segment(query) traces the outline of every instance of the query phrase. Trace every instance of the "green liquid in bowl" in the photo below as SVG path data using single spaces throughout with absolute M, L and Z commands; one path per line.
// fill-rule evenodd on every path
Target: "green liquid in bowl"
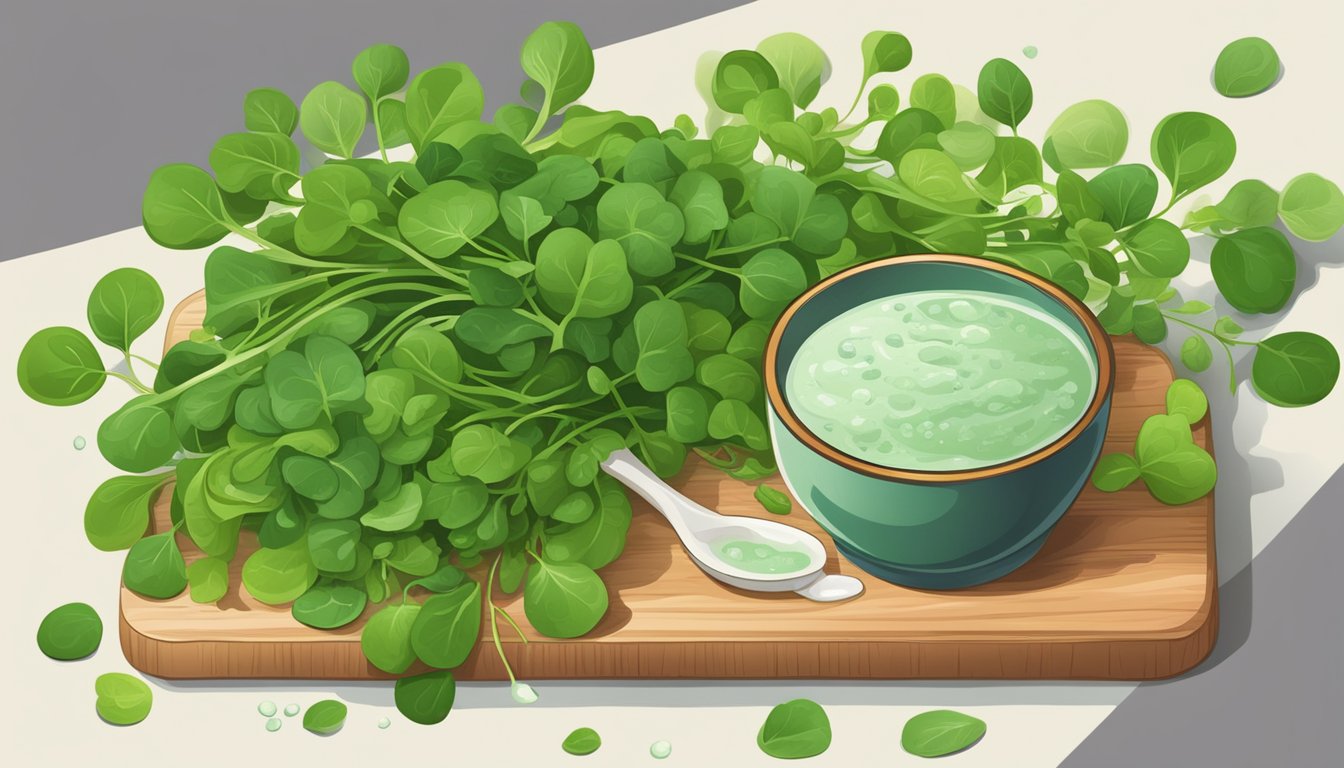
M 784 395 L 795 415 L 814 435 L 848 455 L 885 467 L 921 471 L 967 470 L 995 465 L 1038 451 L 1067 433 L 1086 412 L 1097 386 L 1097 365 L 1086 340 L 1059 320 L 1021 299 L 987 291 L 927 291 L 907 293 L 858 305 L 823 324 L 802 343 L 787 372 Z

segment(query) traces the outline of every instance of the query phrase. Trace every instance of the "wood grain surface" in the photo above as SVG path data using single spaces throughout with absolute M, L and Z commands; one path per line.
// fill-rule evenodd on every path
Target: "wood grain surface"
M 792 515 L 778 519 L 761 510 L 747 485 L 694 459 L 672 483 L 693 499 L 726 514 L 772 517 L 816 534 L 828 547 L 827 572 L 855 575 L 866 583 L 866 594 L 849 602 L 819 605 L 796 596 L 746 593 L 711 580 L 690 561 L 667 523 L 637 496 L 625 553 L 601 572 L 610 592 L 610 611 L 597 627 L 582 639 L 556 640 L 539 635 L 527 623 L 519 596 L 495 596 L 522 627 L 526 645 L 501 621 L 502 646 L 519 678 L 793 678 L 1156 679 L 1188 671 L 1211 651 L 1218 628 L 1212 497 L 1174 508 L 1155 502 L 1141 484 L 1109 495 L 1088 486 L 1031 562 L 998 581 L 970 589 L 940 592 L 900 588 L 869 576 L 837 556 L 828 538 L 796 503 Z M 122 588 L 120 633 L 125 656 L 140 671 L 166 678 L 287 678 L 376 679 L 388 677 L 364 661 L 358 642 L 364 619 L 335 631 L 314 630 L 294 621 L 287 610 L 256 602 L 240 585 L 240 569 L 256 540 L 246 533 L 231 567 L 230 592 L 216 605 L 195 605 L 185 593 L 169 600 L 150 600 Z M 1162 411 L 1173 368 L 1160 353 L 1128 337 L 1116 339 L 1117 377 L 1106 450 L 1130 450 L 1144 417 Z M 505 680 L 485 621 L 479 646 L 455 675 L 462 680 Z M 205 304 L 198 293 L 177 306 L 170 320 L 167 347 L 200 326 Z M 168 518 L 168 490 L 155 505 L 154 526 L 161 530 Z M 1194 429 L 1195 442 L 1211 450 L 1208 418 Z M 200 556 L 184 534 L 178 535 L 188 562 Z

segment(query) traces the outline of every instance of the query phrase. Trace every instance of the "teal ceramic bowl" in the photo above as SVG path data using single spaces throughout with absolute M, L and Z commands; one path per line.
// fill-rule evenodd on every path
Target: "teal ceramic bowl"
M 835 542 L 840 552 L 863 570 L 892 583 L 923 589 L 957 589 L 995 580 L 1021 566 L 1040 550 L 1051 530 L 1082 490 L 1098 457 L 1106 431 L 1114 379 L 1114 356 L 1109 337 L 1086 306 L 1056 285 L 1024 271 L 987 260 L 961 256 L 921 255 L 895 257 L 858 266 L 820 282 L 794 301 L 775 324 L 767 345 L 764 364 L 771 430 L 779 469 L 794 495 Z M 803 341 L 833 317 L 864 303 L 921 290 L 975 290 L 1016 297 L 1057 318 L 1084 339 L 1095 360 L 1098 378 L 1093 398 L 1080 420 L 1060 439 L 1032 453 L 988 467 L 954 471 L 920 471 L 889 468 L 853 457 L 826 443 L 801 423 L 785 400 L 785 377 Z

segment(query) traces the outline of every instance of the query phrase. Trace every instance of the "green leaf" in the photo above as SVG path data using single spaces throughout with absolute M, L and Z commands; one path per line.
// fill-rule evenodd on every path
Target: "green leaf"
M 722 400 L 714 406 L 710 414 L 708 429 L 710 436 L 718 440 L 728 440 L 739 438 L 746 446 L 755 450 L 766 450 L 769 446 L 769 438 L 761 418 L 747 403 L 736 400 Z
M 1103 456 L 1098 460 L 1091 477 L 1093 484 L 1100 490 L 1106 492 L 1115 492 L 1127 487 L 1140 477 L 1140 467 L 1131 455 L 1120 453 L 1111 453 Z
M 1282 233 L 1271 227 L 1256 227 L 1235 232 L 1218 240 L 1213 247 L 1210 259 L 1210 266 L 1216 286 L 1228 303 L 1240 311 L 1251 314 L 1276 312 L 1283 308 L 1292 296 L 1297 272 L 1292 246 Z
M 278 90 L 269 88 L 259 88 L 247 93 L 244 100 L 244 119 L 246 130 L 262 133 L 273 133 L 290 137 L 298 124 L 300 111 L 289 96 Z
M 662 392 L 691 377 L 694 371 L 694 362 L 688 347 L 688 333 L 684 314 L 679 305 L 672 301 L 663 299 L 650 302 L 640 307 L 633 318 L 633 329 L 639 356 L 635 368 L 636 378 L 642 387 L 651 392 Z
M 574 449 L 566 465 L 565 474 L 572 487 L 583 487 L 593 482 L 600 472 L 600 463 L 606 460 L 612 451 L 625 447 L 625 442 L 619 434 L 607 429 L 595 429 L 588 433 L 585 440 Z
M 303 178 L 302 186 L 305 202 L 295 224 L 295 240 L 301 251 L 314 255 L 339 254 L 349 250 L 354 245 L 355 235 L 351 230 L 356 225 L 355 213 L 359 207 L 364 207 L 374 193 L 368 176 L 354 168 L 346 165 L 328 164 L 312 170 Z
M 755 498 L 765 510 L 773 514 L 786 515 L 790 513 L 792 508 L 792 501 L 788 495 L 768 485 L 759 484 L 753 494 Z
M 114 725 L 132 725 L 143 721 L 148 715 L 152 707 L 152 691 L 141 679 L 122 673 L 105 673 L 96 679 L 94 688 L 97 697 L 95 704 L 97 713 L 104 721 Z
M 524 592 L 524 610 L 528 620 L 536 630 L 549 637 L 558 638 L 578 637 L 592 630 L 607 611 L 609 594 L 601 578 L 589 567 L 578 562 L 558 563 L 539 560 L 529 565 Z
M 392 351 L 392 361 L 398 367 L 408 371 L 429 382 L 443 387 L 460 381 L 463 374 L 463 366 L 460 355 L 450 339 L 438 331 L 422 326 L 410 330 L 398 340 Z
M 1182 112 L 1170 115 L 1162 120 L 1154 131 L 1151 143 L 1151 153 L 1154 163 L 1171 184 L 1173 199 L 1179 198 L 1220 178 L 1231 166 L 1236 154 L 1236 143 L 1233 134 L 1223 122 L 1207 114 L 1196 112 Z
M 122 573 L 122 580 L 127 588 L 141 595 L 156 599 L 167 599 L 180 594 L 187 585 L 186 566 L 172 530 L 140 539 L 128 551 Z
M 508 190 L 501 195 L 499 203 L 500 214 L 510 234 L 521 242 L 527 244 L 533 236 L 545 229 L 552 222 L 552 216 L 546 214 L 540 202 L 532 198 L 520 195 L 514 190 Z
M 453 435 L 450 451 L 454 468 L 459 475 L 476 478 L 485 483 L 498 482 L 514 475 L 525 466 L 530 457 L 530 451 L 525 445 L 494 428 L 483 424 L 474 424 L 460 430 Z
M 1320 242 L 1330 239 L 1344 224 L 1344 194 L 1336 184 L 1314 173 L 1307 173 L 1298 176 L 1289 181 L 1279 199 L 1279 212 L 1288 230 L 1301 239 L 1313 242 Z
M 154 404 L 152 394 L 133 398 L 102 422 L 98 430 L 97 440 L 100 451 L 110 464 L 126 472 L 146 472 L 166 464 L 181 445 L 173 426 L 172 417 L 162 408 Z
M 1183 415 L 1158 415 L 1145 419 L 1135 444 L 1135 455 L 1145 483 L 1154 497 L 1166 504 L 1173 505 L 1184 504 L 1202 497 L 1215 487 L 1217 473 L 1212 457 L 1205 451 L 1193 443 L 1189 423 Z
M 870 119 L 891 120 L 897 113 L 900 106 L 900 100 L 899 93 L 896 88 L 888 84 L 882 84 L 875 87 L 869 92 L 867 104 Z
M 352 64 L 352 78 L 371 102 L 376 102 L 383 97 L 390 95 L 401 89 L 406 84 L 409 73 L 409 61 L 404 51 L 396 46 L 384 44 L 378 44 L 365 49 L 356 56 Z
M 408 482 L 389 498 L 377 502 L 374 507 L 360 517 L 360 523 L 365 527 L 387 532 L 396 532 L 408 530 L 417 523 L 423 502 L 422 491 L 418 485 Z M 453 445 L 457 444 L 456 436 Z
M 778 75 L 767 59 L 757 51 L 735 50 L 724 54 L 719 60 L 712 80 L 712 93 L 715 104 L 727 113 L 741 114 L 748 102 L 765 91 L 779 87 Z
M 308 524 L 306 540 L 310 559 L 318 570 L 329 573 L 344 573 L 354 568 L 357 563 L 357 549 L 361 536 L 360 524 L 353 520 L 314 519 Z
M 983 126 L 969 122 L 960 122 L 938 135 L 938 142 L 944 153 L 954 160 L 960 170 L 968 171 L 983 167 L 993 155 L 995 148 L 995 136 L 991 131 Z
M 631 272 L 647 277 L 656 277 L 670 272 L 675 264 L 671 247 L 679 243 L 684 233 L 684 220 L 680 209 L 673 203 L 667 202 L 657 190 L 647 184 L 637 183 L 623 183 L 614 185 L 599 199 L 596 210 L 598 230 L 602 239 L 616 239 L 625 251 Z
M 445 670 L 438 670 L 398 679 L 394 687 L 394 701 L 399 712 L 413 722 L 423 725 L 433 725 L 442 722 L 450 712 L 455 698 L 455 681 L 450 671 Z
M 1030 111 L 1033 101 L 1033 92 L 1029 81 L 1024 73 L 1014 64 L 1006 59 L 996 58 L 986 63 L 979 75 L 977 90 L 979 104 L 983 112 L 991 118 L 1009 127 L 1015 131 Z
M 1136 303 L 1132 308 L 1133 318 L 1133 332 L 1138 339 L 1147 344 L 1155 345 L 1165 340 L 1168 330 L 1166 320 L 1154 303 L 1150 302 Z
M 1197 383 L 1187 379 L 1175 379 L 1166 392 L 1166 407 L 1169 414 L 1182 416 L 1189 424 L 1194 425 L 1203 419 L 1208 410 L 1208 400 Z
M 1029 184 L 1039 184 L 1042 180 L 1042 160 L 1039 152 L 1031 141 L 1022 138 L 998 135 L 995 139 L 995 153 L 976 178 L 977 182 L 990 194 L 1002 199 L 1007 193 Z
M 298 182 L 300 169 L 299 150 L 288 136 L 271 133 L 235 133 L 223 136 L 216 143 L 209 156 L 209 162 L 216 175 L 219 187 L 227 192 L 244 194 L 258 200 L 285 200 L 288 196 L 288 190 Z
M 616 560 L 623 550 L 632 515 L 629 499 L 623 487 L 615 480 L 604 475 L 595 477 L 598 489 L 598 504 L 592 515 L 584 522 L 557 533 L 547 533 L 544 538 L 547 559 L 553 562 L 577 562 L 593 569 L 601 568 Z
M 1338 352 L 1328 340 L 1314 333 L 1306 332 L 1289 332 L 1275 335 L 1261 341 L 1255 352 L 1251 374 L 1252 383 L 1257 393 L 1268 402 L 1285 407 L 1300 407 L 1318 402 L 1331 392 L 1339 377 L 1340 363 Z
M 367 105 L 363 98 L 342 84 L 334 81 L 327 81 L 313 88 L 304 99 L 300 107 L 300 129 L 311 144 L 324 152 L 344 158 L 353 157 L 356 145 L 362 135 L 368 118 Z
M 326 501 L 336 494 L 339 486 L 339 476 L 329 463 L 319 458 L 301 454 L 287 457 L 282 463 L 282 475 L 286 483 L 302 496 L 317 501 Z
M 507 347 L 536 339 L 550 337 L 551 331 L 531 317 L 510 309 L 489 307 L 474 307 L 462 313 L 454 329 L 457 338 L 468 346 L 489 354 L 496 354 Z
M 738 358 L 727 354 L 716 354 L 706 358 L 699 363 L 696 370 L 696 381 L 717 393 L 720 397 L 748 401 L 756 397 L 761 391 L 761 379 L 754 367 Z
M 1104 220 L 1118 231 L 1147 219 L 1152 212 L 1158 189 L 1157 179 L 1151 169 L 1143 165 L 1132 164 L 1115 166 L 1103 171 L 1087 183 L 1087 188 L 1102 206 Z
M 345 626 L 356 620 L 363 611 L 367 603 L 367 596 L 363 590 L 353 586 L 337 584 L 326 584 L 312 587 L 293 603 L 291 611 L 294 618 L 305 625 L 320 629 L 333 629 Z
M 761 169 L 751 199 L 751 208 L 776 225 L 780 232 L 791 237 L 797 232 L 805 217 L 816 191 L 816 185 L 804 175 L 780 166 L 771 165 Z
M 391 674 L 402 674 L 417 660 L 411 642 L 411 630 L 421 609 L 419 604 L 412 602 L 387 605 L 372 615 L 361 633 L 361 647 L 366 658 L 378 669 Z
M 758 44 L 756 50 L 768 61 L 778 78 L 779 86 L 787 92 L 794 103 L 801 108 L 806 108 L 816 96 L 821 86 L 829 76 L 831 67 L 829 60 L 822 49 L 810 39 L 797 33 L 786 32 L 767 37 Z
M 627 265 L 625 253 L 619 243 L 613 240 L 604 240 L 595 244 L 581 230 L 565 228 L 552 231 L 539 246 L 536 259 L 536 282 L 547 305 L 565 316 L 592 318 L 611 316 L 629 305 L 633 290 L 633 283 Z
M 161 314 L 163 306 L 163 294 L 157 283 L 147 272 L 133 268 L 122 268 L 110 272 L 98 281 L 90 294 L 87 313 L 90 326 L 95 336 L 105 343 L 123 351 L 128 351 L 131 343 L 151 327 Z
M 594 72 L 594 63 L 592 50 L 581 29 L 571 22 L 549 21 L 540 25 L 524 42 L 520 56 L 522 70 L 545 90 L 545 103 L 542 111 L 548 116 L 581 97 L 591 84 Z
M 103 627 L 101 620 L 95 610 L 85 603 L 74 602 L 57 607 L 48 613 L 40 623 L 36 637 L 38 647 L 44 655 L 53 659 L 66 661 L 80 659 L 91 655 L 97 650 L 101 642 Z
M 1173 278 L 1182 274 L 1188 264 L 1190 256 L 1189 242 L 1179 227 L 1164 219 L 1156 218 L 1142 222 L 1120 238 L 1122 245 L 1128 255 L 1130 263 L 1142 273 L 1151 277 Z
M 909 753 L 926 758 L 939 757 L 961 751 L 973 745 L 982 738 L 986 730 L 986 725 L 982 720 L 952 710 L 934 710 L 917 715 L 908 720 L 902 729 L 901 742 L 903 748 Z
M 405 203 L 398 217 L 398 227 L 404 237 L 420 251 L 433 258 L 447 258 L 480 235 L 499 217 L 499 211 L 493 195 L 456 180 L 448 180 L 431 185 L 423 192 Z
M 314 335 L 305 340 L 303 354 L 288 350 L 280 353 L 268 362 L 263 373 L 276 421 L 287 429 L 304 429 L 316 423 L 320 415 L 331 417 L 342 409 L 363 399 L 365 382 L 363 367 L 358 358 L 348 346 L 331 337 Z
M 476 645 L 481 623 L 482 600 L 480 586 L 474 582 L 468 582 L 446 593 L 436 595 L 425 601 L 412 626 L 411 635 L 412 648 L 420 660 L 432 667 L 450 669 L 461 665 Z
M 306 538 L 301 538 L 280 549 L 261 548 L 248 557 L 242 569 L 242 584 L 254 598 L 269 605 L 280 605 L 294 601 L 308 590 L 317 579 L 317 571 L 310 557 Z
M 19 386 L 32 400 L 49 405 L 73 405 L 87 400 L 99 391 L 106 379 L 106 374 L 100 357 L 90 341 L 82 332 L 70 327 L 60 326 L 40 330 L 27 341 L 19 355 L 17 373 Z
M 335 733 L 343 727 L 347 714 L 347 706 L 342 702 L 332 699 L 326 699 L 317 702 L 309 707 L 303 718 L 303 727 L 310 732 L 321 735 L 327 735 Z
M 910 107 L 925 110 L 936 117 L 944 129 L 951 129 L 956 122 L 956 96 L 952 83 L 944 76 L 937 74 L 926 74 L 916 79 L 911 87 L 909 98 Z
M 729 218 L 722 187 L 718 180 L 706 173 L 698 171 L 691 171 L 679 177 L 668 199 L 681 210 L 684 222 L 684 241 L 688 243 L 699 243 L 707 241 L 711 234 L 728 226 Z
M 229 232 L 232 221 L 225 209 L 220 191 L 211 177 L 198 167 L 187 164 L 170 164 L 158 168 L 152 173 L 142 200 L 142 220 L 146 232 L 153 241 L 166 247 L 187 250 L 200 248 L 216 243 Z
M 1208 369 L 1212 362 L 1212 350 L 1202 336 L 1192 335 L 1183 342 L 1180 351 L 1180 356 L 1183 364 L 1193 372 L 1201 372 Z
M 912 58 L 912 47 L 907 37 L 897 32 L 881 31 L 873 31 L 866 34 L 862 42 L 863 68 L 865 82 L 878 73 L 897 72 L 908 66 Z
M 796 699 L 774 706 L 758 733 L 757 744 L 762 751 L 773 757 L 783 759 L 795 759 L 812 757 L 824 753 L 832 742 L 832 733 L 829 719 L 824 709 L 817 703 L 807 699 Z
M 99 550 L 108 551 L 127 549 L 140 539 L 148 526 L 150 507 L 155 494 L 165 479 L 165 475 L 130 475 L 110 478 L 99 485 L 90 498 L 84 513 L 84 529 L 89 542 Z
M 591 754 L 598 750 L 602 744 L 599 734 L 592 728 L 582 727 L 571 732 L 562 742 L 562 749 L 569 754 L 581 756 Z
M 1095 99 L 1080 102 L 1065 109 L 1047 129 L 1042 147 L 1045 159 L 1057 170 L 1103 168 L 1119 163 L 1125 152 L 1129 136 L 1127 123 L 1123 114 L 1113 105 L 1103 100 Z
M 898 168 L 898 177 L 917 194 L 938 203 L 956 203 L 977 199 L 978 195 L 954 161 L 944 153 L 931 149 L 912 149 L 901 157 Z
M 1213 76 L 1215 89 L 1222 95 L 1235 98 L 1254 95 L 1269 89 L 1279 78 L 1281 67 L 1279 56 L 1271 44 L 1260 37 L 1246 37 L 1234 41 L 1225 46 L 1215 61 Z
M 454 125 L 481 120 L 484 107 L 484 94 L 479 81 L 466 65 L 458 63 L 447 63 L 425 70 L 415 77 L 407 88 L 405 97 L 407 126 L 413 146 L 419 151 Z
M 191 601 L 206 604 L 218 602 L 228 591 L 228 561 L 212 557 L 205 557 L 197 560 L 185 568 Z
M 667 432 L 674 439 L 687 444 L 703 441 L 707 435 L 708 419 L 710 404 L 698 390 L 692 387 L 678 386 L 668 390 L 666 402 Z
M 750 258 L 740 271 L 741 283 L 739 297 L 743 311 L 750 317 L 772 319 L 791 301 L 805 290 L 808 284 L 805 272 L 797 260 L 786 252 L 776 248 L 770 248 L 761 251 Z

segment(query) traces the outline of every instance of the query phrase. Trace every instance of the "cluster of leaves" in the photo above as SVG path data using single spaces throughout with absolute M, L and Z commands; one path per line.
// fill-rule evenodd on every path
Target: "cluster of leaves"
M 100 452 L 125 474 L 99 486 L 85 511 L 86 534 L 100 550 L 128 550 L 124 582 L 142 595 L 216 601 L 228 591 L 228 567 L 245 532 L 259 544 L 241 569 L 247 592 L 318 628 L 343 627 L 370 610 L 362 645 L 373 665 L 399 675 L 418 661 L 435 670 L 398 683 L 397 705 L 415 722 L 440 722 L 453 704 L 453 669 L 469 654 L 486 616 L 500 647 L 494 589 L 523 593 L 523 610 L 534 629 L 553 638 L 585 635 L 605 614 L 609 597 L 598 571 L 621 554 L 632 511 L 622 488 L 599 470 L 611 450 L 629 447 L 662 476 L 678 472 L 690 450 L 738 478 L 756 482 L 774 472 L 762 387 L 762 349 L 775 316 L 813 281 L 864 260 L 923 251 L 979 255 L 1034 271 L 1088 300 L 1109 330 L 1160 342 L 1170 320 L 1186 324 L 1169 283 L 1190 259 L 1183 229 L 1161 217 L 1171 206 L 1228 171 L 1236 148 L 1229 129 L 1214 117 L 1189 111 L 1168 116 L 1152 134 L 1152 161 L 1169 185 L 1169 204 L 1155 212 L 1160 180 L 1146 165 L 1120 164 L 1129 129 L 1118 109 L 1097 100 L 1070 106 L 1049 128 L 1041 148 L 1017 134 L 1034 101 L 1025 73 L 1003 58 L 985 64 L 974 92 L 933 73 L 913 80 L 905 104 L 894 85 L 870 83 L 911 63 L 911 44 L 898 32 L 873 32 L 862 41 L 863 80 L 849 113 L 810 108 L 831 68 L 824 52 L 804 36 L 785 33 L 711 59 L 697 80 L 711 107 L 703 129 L 683 114 L 666 130 L 644 117 L 576 105 L 593 78 L 593 54 L 577 26 L 549 22 L 524 42 L 521 99 L 484 120 L 482 87 L 467 66 L 443 63 L 413 76 L 402 50 L 378 44 L 355 57 L 351 87 L 322 82 L 297 105 L 278 90 L 256 89 L 244 99 L 243 131 L 219 138 L 206 169 L 172 164 L 153 173 L 142 202 L 145 232 L 166 248 L 215 248 L 205 262 L 206 325 L 154 364 L 130 355 L 130 344 L 159 318 L 164 297 L 150 276 L 133 269 L 113 271 L 93 289 L 87 318 L 95 336 L 125 355 L 125 369 L 108 371 L 89 338 L 72 327 L 42 329 L 25 345 L 17 369 L 22 389 L 40 402 L 66 406 L 89 399 L 111 377 L 124 379 L 137 393 L 98 429 Z M 1263 184 L 1195 213 L 1187 226 L 1221 237 L 1217 283 L 1252 312 L 1282 307 L 1260 276 L 1286 247 L 1262 242 L 1275 215 L 1297 235 L 1318 240 L 1339 228 L 1344 208 L 1335 185 L 1308 174 L 1266 199 Z M 1209 328 L 1221 342 L 1258 344 L 1252 380 L 1263 397 L 1286 406 L 1316 402 L 1334 385 L 1339 359 L 1327 341 L 1305 332 L 1245 343 Z M 174 529 L 147 536 L 148 503 L 171 480 Z M 204 556 L 187 567 L 174 534 L 183 529 Z M 296 128 L 325 161 L 308 169 L 293 135 Z M 786 500 L 765 489 L 757 497 L 772 511 L 787 512 Z M 370 130 L 379 156 L 353 156 Z M 849 119 L 866 95 L 867 116 Z
M 1118 491 L 1141 479 L 1155 498 L 1167 504 L 1184 504 L 1202 497 L 1212 490 L 1216 482 L 1217 472 L 1213 457 L 1193 441 L 1191 427 L 1205 418 L 1208 407 L 1207 399 L 1196 383 L 1186 379 L 1176 379 L 1166 393 L 1166 413 L 1148 416 L 1138 433 L 1133 454 L 1113 453 L 1102 456 L 1094 469 L 1092 480 L 1099 489 L 1108 492 Z

